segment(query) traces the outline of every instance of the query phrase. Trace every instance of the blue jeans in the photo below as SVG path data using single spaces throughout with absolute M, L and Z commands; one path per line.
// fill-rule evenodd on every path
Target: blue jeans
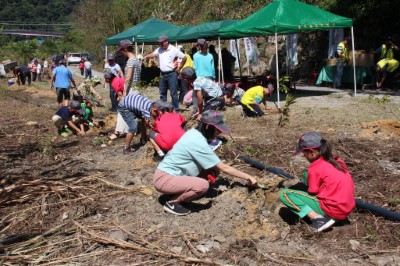
M 85 69 L 85 79 L 88 78 L 92 78 L 92 73 L 91 69 Z
M 344 69 L 346 65 L 347 64 L 343 61 L 336 61 L 336 74 L 334 80 L 333 85 L 335 88 L 339 88 L 341 85 L 341 81 Z
M 111 83 L 110 85 L 110 89 L 109 87 L 110 92 L 109 97 L 110 95 L 111 103 L 111 108 L 113 111 L 117 110 L 118 103 L 117 98 L 117 94 L 113 88 L 111 87 Z
M 128 126 L 128 131 L 131 133 L 137 134 L 138 132 L 138 124 L 136 118 L 137 118 L 134 112 L 131 111 L 125 107 L 120 105 L 118 105 L 117 109 L 118 111 L 121 115 L 125 122 Z
M 186 95 L 189 89 L 189 85 L 188 81 L 187 81 L 183 79 L 181 79 L 180 82 L 181 87 L 179 95 L 179 102 L 182 103 L 183 103 L 184 96 Z
M 167 95 L 168 87 L 170 91 L 170 95 L 172 99 L 172 106 L 173 104 L 175 110 L 179 109 L 178 88 L 178 76 L 177 72 L 173 71 L 173 72 L 166 74 L 162 74 L 161 72 L 161 77 L 159 90 L 160 94 L 160 100 L 163 101 L 167 101 Z

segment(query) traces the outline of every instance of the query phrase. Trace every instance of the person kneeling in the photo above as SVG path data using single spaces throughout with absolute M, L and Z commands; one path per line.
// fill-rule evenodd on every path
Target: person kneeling
M 243 107 L 243 111 L 245 115 L 245 116 L 252 117 L 256 117 L 263 116 L 264 112 L 261 109 L 261 105 L 260 107 L 261 101 L 264 105 L 266 110 L 271 109 L 267 107 L 266 98 L 267 94 L 271 96 L 274 90 L 273 86 L 264 87 L 260 86 L 256 86 L 247 90 L 243 95 L 240 101 L 241 106 Z
M 151 114 L 154 119 L 154 123 L 152 127 L 152 131 L 150 133 L 150 142 L 157 153 L 160 157 L 164 157 L 166 152 L 170 151 L 174 145 L 180 138 L 185 132 L 184 128 L 186 124 L 185 118 L 179 113 L 174 112 L 173 104 L 167 102 L 157 101 L 153 104 L 155 108 L 152 108 Z
M 222 132 L 229 132 L 230 130 L 224 123 L 222 115 L 216 111 L 208 110 L 203 113 L 201 120 L 206 126 L 202 127 L 201 132 L 196 129 L 191 129 L 186 132 L 173 147 L 158 166 L 153 177 L 153 183 L 156 190 L 167 195 L 171 195 L 170 199 L 165 203 L 163 208 L 167 212 L 177 215 L 186 215 L 191 212 L 180 203 L 189 202 L 202 196 L 208 191 L 209 185 L 208 181 L 198 176 L 204 176 L 205 171 L 216 174 L 220 171 L 233 176 L 246 180 L 250 186 L 254 186 L 258 183 L 255 178 L 237 169 L 222 162 L 207 143 L 207 139 L 215 137 Z
M 307 175 L 304 178 L 305 183 L 308 187 L 308 193 L 303 191 L 290 189 L 283 189 L 280 193 L 280 198 L 282 202 L 301 218 L 308 217 L 312 220 L 311 229 L 315 232 L 321 232 L 331 227 L 338 220 L 345 220 L 348 216 L 355 206 L 354 193 L 354 183 L 347 167 L 343 160 L 337 157 L 332 156 L 330 143 L 315 132 L 308 132 L 300 137 L 298 146 L 293 156 L 303 153 L 304 157 L 310 162 Z
M 76 101 L 71 101 L 69 106 L 64 106 L 60 108 L 52 118 L 53 123 L 57 128 L 60 135 L 64 137 L 68 137 L 68 130 L 71 129 L 81 136 L 85 136 L 84 125 L 82 122 L 81 115 L 85 114 L 85 110 L 81 106 L 80 102 Z
M 140 142 L 143 144 L 147 141 L 146 126 L 150 126 L 150 120 L 151 116 L 152 108 L 155 108 L 153 102 L 143 96 L 136 94 L 131 94 L 122 98 L 119 102 L 117 109 L 128 126 L 128 132 L 126 136 L 125 144 L 125 148 L 123 150 L 123 155 L 132 155 L 131 144 L 133 137 L 137 135 L 140 130 L 141 136 Z M 139 128 L 137 120 L 138 118 L 140 121 L 140 128 Z

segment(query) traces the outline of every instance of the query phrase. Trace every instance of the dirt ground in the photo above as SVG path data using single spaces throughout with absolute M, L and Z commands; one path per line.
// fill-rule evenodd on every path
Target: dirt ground
M 299 136 L 310 130 L 318 131 L 332 142 L 335 154 L 343 158 L 350 169 L 356 186 L 355 197 L 364 201 L 400 213 L 400 95 L 397 91 L 378 94 L 372 91 L 360 91 L 355 98 L 350 91 L 332 92 L 320 89 L 295 91 L 296 102 L 290 106 L 290 115 L 284 127 L 278 127 L 280 115 L 272 101 L 267 102 L 274 109 L 262 118 L 242 118 L 240 109 L 230 106 L 225 112 L 226 122 L 233 130 L 232 135 L 225 135 L 227 142 L 216 153 L 228 163 L 255 176 L 268 187 L 264 190 L 247 188 L 240 180 L 223 175 L 210 189 L 207 196 L 192 203 L 193 213 L 181 218 L 162 212 L 163 197 L 152 187 L 152 176 L 157 164 L 150 143 L 140 147 L 136 138 L 133 143 L 137 150 L 133 156 L 122 155 L 123 139 L 109 141 L 106 136 L 112 133 L 115 120 L 114 114 L 108 111 L 109 102 L 107 89 L 100 89 L 105 107 L 95 109 L 96 119 L 106 122 L 105 128 L 89 130 L 86 137 L 70 136 L 66 138 L 59 136 L 50 119 L 56 110 L 55 95 L 47 81 L 37 82 L 30 86 L 6 86 L 6 80 L 0 80 L 0 169 L 0 264 L 7 265 L 281 265 L 400 265 L 400 224 L 361 209 L 355 209 L 347 221 L 322 234 L 312 234 L 306 221 L 299 220 L 279 202 L 278 194 L 281 187 L 300 186 L 299 178 L 308 165 L 303 156 L 291 157 Z M 298 178 L 291 180 L 251 167 L 239 159 L 238 155 L 244 155 L 271 166 L 277 167 Z M 157 88 L 151 87 L 143 93 L 151 99 L 157 99 Z M 182 112 L 187 118 L 190 113 L 189 109 Z

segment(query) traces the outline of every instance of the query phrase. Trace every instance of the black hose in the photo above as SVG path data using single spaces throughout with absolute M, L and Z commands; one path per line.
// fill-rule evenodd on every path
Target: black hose
M 362 201 L 358 199 L 355 199 L 356 205 L 357 207 L 361 209 L 365 209 L 389 219 L 394 219 L 392 220 L 400 221 L 400 213 L 394 212 Z M 264 164 L 254 160 L 245 156 L 240 155 L 239 158 L 249 164 L 262 170 L 265 170 L 276 174 L 282 176 L 286 177 L 290 179 L 294 179 L 296 177 L 291 176 L 290 174 L 286 173 L 281 169 L 274 167 L 269 167 Z
M 400 221 L 400 213 L 394 212 L 368 203 L 362 201 L 358 199 L 355 199 L 356 205 L 358 208 L 365 209 L 371 211 L 371 212 L 385 217 L 386 218 L 393 219 L 397 221 Z
M 281 176 L 283 176 L 290 179 L 295 179 L 295 177 L 283 171 L 282 169 L 274 167 L 269 167 L 266 165 L 262 163 L 256 161 L 248 157 L 240 155 L 239 158 L 246 162 L 247 163 L 262 170 L 265 170 Z

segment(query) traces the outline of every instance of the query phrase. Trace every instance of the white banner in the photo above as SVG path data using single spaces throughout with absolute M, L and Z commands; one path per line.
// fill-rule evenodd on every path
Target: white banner
M 344 33 L 343 29 L 334 29 L 329 31 L 329 45 L 328 54 L 328 58 L 334 58 L 336 53 L 337 46 L 344 38 Z
M 240 39 L 237 39 L 237 48 L 239 49 L 236 49 L 236 45 L 235 40 L 230 40 L 230 51 L 232 55 L 236 58 L 235 63 L 235 68 L 239 68 L 240 52 Z
M 246 53 L 247 61 L 249 65 L 258 65 L 259 62 L 258 57 L 258 52 L 257 47 L 254 41 L 254 38 L 252 37 L 245 37 L 244 40 Z
M 289 34 L 291 35 L 287 35 L 287 54 L 290 66 L 297 66 L 298 64 L 298 60 L 297 41 L 297 34 Z

